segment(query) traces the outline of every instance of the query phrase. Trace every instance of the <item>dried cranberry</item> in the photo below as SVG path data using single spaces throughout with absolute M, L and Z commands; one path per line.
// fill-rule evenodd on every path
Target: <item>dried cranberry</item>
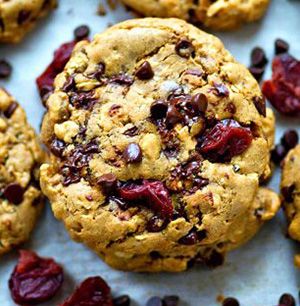
M 100 306 L 98 305 L 105 306 L 113 306 L 113 302 L 112 300 L 110 287 L 107 284 L 102 278 L 98 276 L 99 277 L 90 277 L 83 281 L 80 285 L 75 291 L 64 303 L 60 304 L 60 306 Z
M 146 202 L 147 205 L 155 211 L 159 213 L 162 217 L 171 218 L 173 213 L 173 207 L 171 198 L 168 191 L 162 182 L 158 181 L 153 181 L 143 180 L 140 184 L 135 182 L 127 183 L 120 187 L 119 188 L 119 194 L 124 200 L 131 201 L 137 201 Z
M 300 61 L 299 61 L 290 55 L 286 53 L 275 57 L 272 64 L 272 79 L 264 82 L 262 88 L 263 93 L 273 106 L 281 113 L 285 115 L 292 116 L 300 116 Z
M 198 145 L 199 150 L 202 155 L 213 162 L 223 161 L 230 161 L 232 157 L 243 153 L 250 145 L 252 141 L 253 137 L 251 131 L 247 128 L 241 127 L 237 121 L 229 119 L 218 122 L 213 128 L 207 130 L 204 134 L 200 137 Z
M 13 300 L 18 304 L 34 305 L 43 302 L 50 300 L 57 292 L 60 288 L 63 282 L 63 270 L 61 266 L 56 263 L 53 259 L 40 257 L 32 251 L 21 250 L 19 261 L 12 274 L 9 281 L 9 286 Z

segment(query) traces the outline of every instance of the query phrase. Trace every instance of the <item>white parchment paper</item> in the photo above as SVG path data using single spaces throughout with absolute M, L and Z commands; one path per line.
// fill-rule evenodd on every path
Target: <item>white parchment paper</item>
M 275 219 L 268 223 L 252 241 L 229 255 L 224 266 L 213 271 L 199 267 L 180 274 L 148 274 L 126 273 L 112 270 L 83 245 L 71 241 L 62 224 L 54 219 L 48 206 L 43 214 L 31 240 L 25 247 L 36 251 L 43 256 L 53 257 L 65 267 L 66 279 L 61 292 L 57 297 L 45 306 L 56 306 L 73 290 L 74 286 L 89 276 L 100 275 L 107 280 L 115 294 L 128 293 L 134 300 L 136 305 L 145 305 L 147 299 L 153 295 L 179 294 L 183 301 L 182 305 L 199 306 L 210 306 L 217 305 L 216 296 L 220 294 L 237 297 L 243 306 L 271 306 L 277 304 L 279 296 L 284 292 L 289 292 L 297 296 L 300 282 L 299 273 L 293 266 L 293 255 L 298 246 L 285 238 L 286 225 L 281 213 Z M 0 46 L 0 58 L 7 58 L 12 64 L 14 69 L 12 77 L 7 81 L 0 81 L 0 86 L 6 87 L 18 100 L 26 110 L 31 123 L 38 131 L 44 109 L 41 105 L 34 79 L 41 73 L 52 58 L 53 52 L 61 43 L 72 40 L 74 28 L 82 24 L 90 25 L 93 34 L 103 31 L 108 25 L 133 17 L 119 5 L 117 10 L 108 12 L 107 16 L 101 17 L 96 14 L 99 0 L 60 0 L 59 8 L 45 20 L 41 21 L 38 27 L 20 44 L 12 46 Z M 251 48 L 259 44 L 265 49 L 269 58 L 273 56 L 273 42 L 278 37 L 285 39 L 291 44 L 291 53 L 300 59 L 300 0 L 273 0 L 265 19 L 259 23 L 248 25 L 236 32 L 216 33 L 239 61 L 248 65 Z M 0 306 L 10 306 L 14 305 L 10 297 L 7 284 L 8 279 L 18 257 L 15 252 L 0 258 Z M 299 119 L 286 119 L 277 114 L 277 141 L 284 130 L 291 127 L 300 131 Z M 269 185 L 277 191 L 280 179 L 278 170 Z M 264 77 L 271 76 L 269 69 Z

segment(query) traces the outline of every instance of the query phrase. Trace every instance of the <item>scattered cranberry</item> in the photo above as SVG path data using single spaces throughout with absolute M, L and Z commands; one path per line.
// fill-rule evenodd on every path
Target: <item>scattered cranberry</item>
M 83 281 L 80 285 L 70 297 L 64 302 L 60 306 L 100 306 L 98 305 L 105 306 L 113 306 L 113 300 L 112 300 L 110 287 L 107 284 L 102 278 L 98 276 L 99 277 L 90 277 Z
M 63 270 L 61 266 L 56 263 L 53 259 L 39 257 L 38 255 L 31 251 L 21 250 L 20 253 L 20 257 L 18 263 L 10 277 L 9 286 L 13 300 L 18 304 L 25 305 L 33 305 L 50 300 L 57 292 L 60 288 L 63 282 Z
M 173 211 L 173 207 L 171 198 L 168 191 L 161 181 L 152 181 L 144 180 L 139 184 L 134 182 L 125 184 L 121 187 L 119 187 L 119 195 L 125 200 L 130 202 L 135 201 L 140 201 L 141 203 L 146 202 L 148 206 L 158 213 L 163 217 L 167 218 L 171 218 Z
M 290 55 L 286 53 L 275 57 L 272 64 L 272 71 L 273 69 L 272 79 L 264 82 L 262 88 L 263 93 L 273 106 L 281 113 L 288 116 L 300 116 L 300 61 L 299 61 Z
M 251 131 L 247 128 L 241 127 L 238 122 L 231 119 L 227 119 L 219 122 L 212 128 L 207 130 L 204 134 L 200 137 L 198 145 L 199 150 L 205 157 L 213 162 L 222 161 L 230 161 L 232 157 L 243 153 L 250 145 L 252 141 L 253 137 Z
M 0 60 L 0 79 L 8 78 L 11 74 L 12 70 L 12 65 L 11 67 L 10 63 L 5 60 Z
M 294 297 L 290 294 L 288 293 L 283 294 L 280 298 L 279 301 L 280 306 L 281 305 L 288 306 L 296 306 L 296 302 Z

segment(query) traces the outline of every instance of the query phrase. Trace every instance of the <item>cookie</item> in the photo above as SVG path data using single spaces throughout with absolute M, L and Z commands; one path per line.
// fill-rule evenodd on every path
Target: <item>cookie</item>
M 226 252 L 241 245 L 253 236 L 264 222 L 274 216 L 279 206 L 279 199 L 274 192 L 259 186 L 259 182 L 270 175 L 269 158 L 274 130 L 274 119 L 271 109 L 267 111 L 258 84 L 244 66 L 236 62 L 218 39 L 178 19 L 144 18 L 121 23 L 96 36 L 92 42 L 79 42 L 64 70 L 55 80 L 54 93 L 47 99 L 47 111 L 42 124 L 42 139 L 51 152 L 51 160 L 41 166 L 41 188 L 50 200 L 55 216 L 64 222 L 73 239 L 84 243 L 97 252 L 108 264 L 117 269 L 139 271 L 183 271 L 192 263 L 201 261 L 209 265 L 221 264 Z
M 195 24 L 217 30 L 230 30 L 238 28 L 244 23 L 256 21 L 261 19 L 267 9 L 270 0 L 218 0 L 214 1 L 210 0 L 159 0 L 146 0 L 142 1 L 136 0 L 122 0 L 124 4 L 141 14 L 146 16 L 161 17 L 177 17 L 191 22 Z
M 43 17 L 48 14 L 51 10 L 55 8 L 57 4 L 57 0 L 0 0 L 0 43 L 16 43 L 20 41 L 25 35 L 28 32 L 34 27 L 38 19 Z
M 300 167 L 300 144 L 293 149 L 291 149 L 282 164 L 282 170 L 281 191 L 283 202 L 284 209 L 289 222 L 288 233 L 291 238 L 297 241 L 300 241 L 300 179 L 300 175 L 299 171 Z M 300 267 L 300 255 L 295 257 L 295 262 L 298 267 Z
M 0 186 L 1 190 L 0 207 L 0 255 L 7 252 L 21 243 L 27 240 L 36 222 L 42 207 L 43 198 L 39 186 L 39 167 L 44 160 L 44 154 L 40 146 L 36 135 L 34 131 L 27 122 L 26 116 L 24 111 L 15 100 L 4 89 L 0 89 L 0 109 L 1 113 L 0 122 Z

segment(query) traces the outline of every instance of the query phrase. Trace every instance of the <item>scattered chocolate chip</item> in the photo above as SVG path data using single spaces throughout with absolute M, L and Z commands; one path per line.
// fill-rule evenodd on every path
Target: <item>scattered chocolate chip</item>
M 158 100 L 153 102 L 150 109 L 151 117 L 154 119 L 161 119 L 165 117 L 166 117 L 167 112 L 168 108 L 168 103 L 164 101 L 160 100 Z
M 126 148 L 123 153 L 123 157 L 126 163 L 136 163 L 141 161 L 142 159 L 142 151 L 140 147 L 137 143 L 130 143 Z
M 100 81 L 103 76 L 105 72 L 105 64 L 103 63 L 99 63 L 97 66 L 97 68 L 95 72 L 94 73 L 93 72 L 91 76 L 95 78 L 99 81 Z
M 166 228 L 167 224 L 166 220 L 164 220 L 160 218 L 159 217 L 154 215 L 154 216 L 150 218 L 147 224 L 147 230 L 150 232 L 159 232 Z
M 233 115 L 234 114 L 236 113 L 236 107 L 234 103 L 230 102 L 226 105 L 225 111 L 228 112 Z
M 295 186 L 293 183 L 291 186 L 287 186 L 282 188 L 281 191 L 282 194 L 286 202 L 292 202 L 294 197 L 293 192 L 294 194 Z
M 97 182 L 101 187 L 103 192 L 107 195 L 113 193 L 117 188 L 118 181 L 115 175 L 111 173 L 107 173 L 109 174 L 105 174 L 100 177 Z
M 206 265 L 212 268 L 214 268 L 223 265 L 224 261 L 224 256 L 220 253 L 214 250 L 210 255 L 210 257 L 205 260 Z
M 273 150 L 271 152 L 271 157 L 272 161 L 276 164 L 281 164 L 279 163 L 283 160 L 287 153 L 287 151 L 283 145 L 279 144 L 277 144 Z
M 253 102 L 256 108 L 259 113 L 260 114 L 265 117 L 266 117 L 266 103 L 264 98 L 263 97 L 259 97 L 257 96 L 253 98 Z
M 121 210 L 127 210 L 128 208 L 128 203 L 124 201 L 125 200 L 119 198 L 115 196 L 111 196 L 110 195 L 109 200 L 117 204 Z
M 228 97 L 229 95 L 229 91 L 227 87 L 222 83 L 218 83 L 214 82 L 214 85 L 213 90 L 216 95 L 220 97 Z
M 197 93 L 199 94 L 194 95 L 191 100 L 191 104 L 193 108 L 195 111 L 196 112 L 204 113 L 207 109 L 208 105 L 208 101 L 206 95 L 202 93 Z
M 112 117 L 116 115 L 118 112 L 120 108 L 121 110 L 121 105 L 116 104 L 112 104 L 112 105 L 109 110 L 108 113 L 110 117 Z
M 263 67 L 256 67 L 252 66 L 248 68 L 250 69 L 249 70 L 254 78 L 259 82 L 262 78 L 263 75 L 265 71 L 265 68 Z
M 88 37 L 90 33 L 90 28 L 86 25 L 80 25 L 82 26 L 78 26 L 74 31 L 74 35 L 76 40 L 78 41 L 88 38 Z
M 182 115 L 177 109 L 174 105 L 170 105 L 168 108 L 166 116 L 166 122 L 169 127 L 172 127 L 183 120 L 183 116 Z
M 156 297 L 152 297 L 147 301 L 146 306 L 163 306 L 163 302 L 161 298 L 154 296 Z
M 178 296 L 173 295 L 171 296 L 165 296 L 163 299 L 163 305 L 166 306 L 178 306 L 180 300 Z
M 256 47 L 252 50 L 251 55 L 251 66 L 258 67 L 264 67 L 267 63 L 268 61 L 266 57 L 265 53 L 263 49 L 259 47 Z
M 198 241 L 197 233 L 195 231 L 191 231 L 185 236 L 180 238 L 178 241 L 179 244 L 188 245 L 193 245 L 197 243 Z
M 22 25 L 23 24 L 29 19 L 31 12 L 27 10 L 21 10 L 18 15 L 18 17 L 17 21 L 19 25 Z
M 110 78 L 109 82 L 111 83 L 115 83 L 121 85 L 129 86 L 133 84 L 133 78 L 125 74 L 120 74 L 115 76 L 114 76 Z
M 157 251 L 151 251 L 149 254 L 151 258 L 151 259 L 155 260 L 160 259 L 162 258 L 161 254 Z
M 281 39 L 276 39 L 275 42 L 275 54 L 278 55 L 283 53 L 287 53 L 289 50 L 289 44 L 285 41 Z
M 3 113 L 5 117 L 9 119 L 10 117 L 11 119 L 11 117 L 17 108 L 18 107 L 18 103 L 14 102 L 13 101 Z
M 17 183 L 9 183 L 5 188 L 3 192 L 4 197 L 10 202 L 16 205 L 20 204 L 23 200 L 24 189 Z
M 222 306 L 238 306 L 240 305 L 237 299 L 230 297 L 227 298 L 223 301 Z
M 62 156 L 64 150 L 66 145 L 63 141 L 56 138 L 54 139 L 53 139 L 50 145 L 50 150 L 55 156 L 60 157 Z
M 12 66 L 5 60 L 0 60 L 0 79 L 8 78 L 11 74 L 12 70 Z
M 95 96 L 94 90 L 89 92 L 85 92 L 75 93 L 76 92 L 71 93 L 70 99 L 70 103 L 76 108 L 79 109 L 83 108 L 82 109 L 88 110 L 92 108 L 98 101 L 98 100 Z
M 185 39 L 182 39 L 176 44 L 175 49 L 178 55 L 182 57 L 187 58 L 194 54 L 195 50 L 194 46 L 192 44 L 189 40 Z
M 132 127 L 126 130 L 123 134 L 127 136 L 132 137 L 138 135 L 138 128 L 135 126 Z
M 137 70 L 135 74 L 140 80 L 148 80 L 154 77 L 154 73 L 150 64 L 148 61 L 145 61 Z
M 296 302 L 294 297 L 290 294 L 288 293 L 286 293 L 282 295 L 279 300 L 279 304 L 285 306 L 296 306 Z
M 131 301 L 129 296 L 127 295 L 124 295 L 117 297 L 113 299 L 113 306 L 130 306 Z
M 293 130 L 289 130 L 287 131 L 286 131 L 281 139 L 281 143 L 285 148 L 287 151 L 293 148 L 298 144 L 299 138 L 297 131 Z
M 65 83 L 62 88 L 64 92 L 75 91 L 76 89 L 76 84 L 74 76 L 69 76 L 71 77 L 68 77 Z M 43 96 L 42 93 L 41 96 Z

